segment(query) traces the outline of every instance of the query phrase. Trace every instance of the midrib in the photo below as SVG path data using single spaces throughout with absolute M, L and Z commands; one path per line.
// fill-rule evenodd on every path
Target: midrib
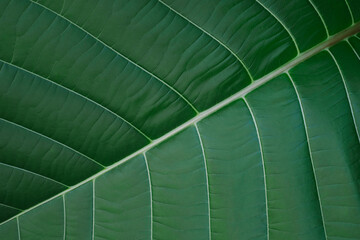
M 309 58 L 315 55 L 321 51 L 336 44 L 337 43 L 355 34 L 360 31 L 360 21 L 350 27 L 328 38 L 328 39 L 312 48 L 300 54 L 295 58 L 285 64 L 277 69 L 262 77 L 243 89 L 210 108 L 200 113 L 196 116 L 159 138 L 153 141 L 149 144 L 130 155 L 107 167 L 101 171 L 64 191 L 22 212 L 3 222 L 0 225 L 4 224 L 33 209 L 69 192 L 78 187 L 88 182 L 93 180 L 138 155 L 146 152 L 155 146 L 163 142 L 188 127 L 196 123 L 233 102 L 243 97 L 250 92 L 251 92 L 269 81 Z

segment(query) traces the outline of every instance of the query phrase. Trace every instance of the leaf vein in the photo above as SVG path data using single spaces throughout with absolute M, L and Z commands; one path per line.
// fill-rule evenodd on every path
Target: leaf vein
M 288 72 L 286 72 L 291 82 L 296 94 L 301 112 L 304 126 L 305 132 L 309 154 L 310 159 L 316 187 L 318 200 L 319 201 L 319 205 L 321 216 L 323 228 L 324 229 L 325 239 L 328 239 L 327 234 L 325 223 L 322 206 L 321 202 L 320 191 L 319 192 L 317 177 L 315 168 L 313 160 L 312 152 L 308 133 L 306 120 L 304 111 L 301 99 L 294 81 L 293 80 L 291 76 Z
M 269 217 L 268 198 L 267 182 L 266 177 L 266 171 L 264 159 L 262 143 L 257 123 L 253 112 L 248 102 L 244 95 L 243 99 L 249 111 L 253 121 L 255 127 L 258 140 L 259 148 L 261 156 L 262 166 L 264 182 L 265 201 L 266 215 L 266 219 L 267 227 L 266 225 L 267 231 L 267 240 L 269 240 L 269 233 L 270 229 L 269 222 Z
M 296 42 L 295 38 L 291 32 L 286 26 L 274 13 L 269 10 L 271 9 L 269 9 L 258 0 L 255 1 L 260 5 L 269 13 L 279 22 L 289 35 L 291 38 L 295 46 L 297 53 L 298 56 L 300 52 L 300 51 Z
M 0 203 L 0 205 L 1 205 L 8 208 L 14 209 L 19 211 L 23 211 L 23 209 L 18 209 L 20 208 L 15 207 L 2 203 Z
M 253 83 L 254 80 L 248 68 L 243 61 L 239 58 L 237 54 L 236 54 L 227 46 L 221 41 L 213 35 L 201 27 L 197 24 L 192 21 L 179 12 L 174 9 L 170 6 L 161 0 L 158 0 L 159 2 L 184 19 L 199 29 L 204 33 L 217 42 L 232 54 L 243 67 L 247 73 L 247 74 Z
M 45 135 L 41 134 L 41 133 L 28 128 L 19 124 L 8 120 L 3 118 L 0 118 L 0 121 L 3 121 L 13 125 L 19 128 L 23 129 L 32 133 L 38 135 L 51 141 L 71 151 L 76 153 L 77 154 L 82 156 L 90 161 L 95 163 L 103 168 L 105 168 L 106 167 L 102 165 L 93 159 L 82 153 L 74 149 L 69 146 L 54 139 Z
M 152 188 L 152 184 L 150 174 L 150 170 L 148 165 L 148 161 L 146 156 L 146 152 L 143 153 L 143 154 L 146 167 L 148 178 L 149 185 L 150 199 L 150 239 L 152 240 L 153 238 L 153 201 Z
M 134 158 L 134 157 L 151 149 L 155 146 L 163 142 L 188 127 L 200 121 L 213 113 L 237 100 L 242 98 L 248 93 L 253 91 L 293 67 L 318 53 L 324 49 L 335 44 L 351 35 L 356 34 L 360 28 L 360 23 L 358 23 L 353 26 L 342 31 L 323 42 L 299 55 L 299 56 L 275 70 L 269 73 L 233 95 L 227 98 L 221 102 L 206 110 L 174 129 L 144 147 L 124 158 L 107 167 L 101 171 L 64 191 L 32 207 L 23 211 L 17 215 L 7 220 L 0 223 L 0 226 L 54 199 L 65 194 L 86 183 L 95 181 L 96 178 L 104 174 Z
M 207 196 L 208 214 L 209 234 L 209 240 L 211 240 L 211 232 L 212 234 L 211 227 L 211 215 L 210 196 L 210 192 L 209 179 L 208 172 L 207 161 L 206 157 L 203 143 L 199 129 L 196 123 L 193 125 L 195 126 L 199 141 L 201 148 L 204 164 L 206 180 L 207 192 Z
M 4 165 L 3 166 L 18 170 L 22 172 L 25 172 L 35 176 L 40 177 L 55 183 L 63 186 L 67 188 L 69 188 L 69 186 L 65 184 L 51 178 L 45 176 L 28 170 L 23 168 L 18 167 L 1 162 L 0 161 L 0 165 Z
M 119 115 L 116 113 L 97 102 L 84 95 L 80 94 L 80 93 L 66 87 L 49 79 L 49 78 L 44 77 L 36 73 L 14 64 L 1 59 L 0 60 L 0 61 L 8 65 L 28 73 L 42 79 L 63 89 L 82 98 L 83 98 L 92 103 L 98 106 L 108 112 L 109 112 L 115 116 L 120 119 L 138 132 L 150 141 L 153 141 L 148 136 L 135 126 L 124 118 Z
M 359 132 L 356 126 L 356 119 L 353 108 L 352 102 L 350 96 L 349 97 L 348 87 L 347 85 L 341 69 L 335 57 L 330 50 L 327 49 L 328 52 L 331 56 L 333 60 L 336 65 L 341 77 L 343 83 L 349 105 L 352 118 L 354 125 L 355 130 L 358 138 L 359 144 L 360 142 L 360 137 Z
M 31 2 L 45 9 L 63 19 L 69 23 L 82 31 L 86 34 L 94 39 L 118 55 L 146 73 L 153 77 L 159 81 L 174 92 L 181 98 L 197 113 L 198 113 L 198 111 L 194 106 L 188 99 L 172 86 L 170 85 L 159 77 L 134 61 L 127 57 L 110 46 L 103 41 L 86 30 L 82 27 L 77 24 L 64 16 L 45 6 L 39 3 L 32 0 L 28 0 Z
M 324 26 L 327 36 L 328 39 L 329 35 L 330 37 L 328 29 L 323 18 L 318 9 L 312 1 L 313 0 L 309 0 L 310 3 L 320 18 L 320 19 L 322 22 Z

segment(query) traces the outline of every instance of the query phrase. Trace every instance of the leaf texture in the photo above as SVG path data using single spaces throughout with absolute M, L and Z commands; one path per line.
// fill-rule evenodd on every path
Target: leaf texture
M 359 33 L 360 7 L 356 0 L 339 1 L 301 0 L 284 2 L 271 0 L 185 1 L 171 0 L 107 1 L 53 1 L 5 0 L 0 2 L 0 45 L 0 217 L 0 238 L 5 239 L 304 239 L 360 239 L 360 78 L 360 40 Z

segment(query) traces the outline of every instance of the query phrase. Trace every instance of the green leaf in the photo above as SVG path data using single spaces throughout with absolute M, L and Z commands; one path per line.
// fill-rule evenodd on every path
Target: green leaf
M 264 0 L 221 1 L 217 0 L 178 0 L 96 1 L 2 0 L 0 4 L 0 211 L 0 239 L 203 239 L 322 239 L 326 240 L 360 239 L 360 36 L 360 6 L 357 0 L 302 0 L 286 1 Z

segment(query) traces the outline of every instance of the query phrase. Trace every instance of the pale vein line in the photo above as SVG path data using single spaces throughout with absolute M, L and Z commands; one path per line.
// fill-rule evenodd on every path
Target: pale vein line
M 196 123 L 194 125 L 196 129 L 196 130 L 199 140 L 202 152 L 204 164 L 205 170 L 206 181 L 207 191 L 208 209 L 208 215 L 209 233 L 209 240 L 211 240 L 211 215 L 210 198 L 210 193 L 209 180 L 207 163 L 206 159 L 205 152 L 201 136 L 200 132 Z
M 313 7 L 319 16 L 324 26 L 327 36 L 328 39 L 330 35 L 329 36 L 329 32 L 326 25 L 324 20 L 318 9 L 312 1 L 313 0 L 309 0 L 310 3 Z
M 59 17 L 63 19 L 72 25 L 75 26 L 94 39 L 113 51 L 115 53 L 134 65 L 142 70 L 159 81 L 164 85 L 166 86 L 174 92 L 181 98 L 197 113 L 199 113 L 198 111 L 188 99 L 179 92 L 173 87 L 157 76 L 138 64 L 134 61 L 119 52 L 98 38 L 86 30 L 84 28 L 73 22 L 71 20 L 49 8 L 39 3 L 32 0 L 28 0 L 31 2 L 51 12 Z
M 5 207 L 6 207 L 20 211 L 24 211 L 23 210 L 9 205 L 2 203 L 0 203 L 0 205 L 4 206 Z
M 354 114 L 354 112 L 352 102 L 350 96 L 349 97 L 348 87 L 347 85 L 341 69 L 336 59 L 330 50 L 327 49 L 327 50 L 331 56 L 337 67 L 343 82 L 345 90 L 349 104 L 352 117 L 354 125 L 357 135 L 359 143 L 360 143 L 360 137 L 358 129 L 357 130 L 356 118 Z
M 347 42 L 352 50 L 359 60 L 360 60 L 360 57 L 352 45 L 348 39 L 344 40 Z
M 55 183 L 63 186 L 67 188 L 69 188 L 69 186 L 65 185 L 65 184 L 51 178 L 45 176 L 28 170 L 23 168 L 18 167 L 1 162 L 0 161 L 0 165 L 1 165 L 18 170 L 22 172 L 25 172 L 38 177 L 43 178 Z
M 267 224 L 267 240 L 269 240 L 269 230 L 270 228 L 269 223 L 269 219 L 268 200 L 268 192 L 267 187 L 266 172 L 264 160 L 262 144 L 258 127 L 255 117 L 251 108 L 244 95 L 243 99 L 250 113 L 255 127 L 258 140 L 261 157 L 262 164 L 263 170 L 264 179 L 265 197 L 266 218 Z
M 93 202 L 92 207 L 93 212 L 92 221 L 93 219 L 92 224 L 92 240 L 94 240 L 95 233 L 94 235 L 95 229 L 95 180 L 97 179 L 93 179 L 92 181 L 93 187 L 93 193 L 92 198 L 93 196 Z
M 354 35 L 354 37 L 360 40 L 360 37 L 356 35 Z
M 301 99 L 296 86 L 291 76 L 288 72 L 286 72 L 291 82 L 296 93 L 300 108 L 303 120 L 306 138 L 307 139 L 307 143 L 310 159 L 316 187 L 318 199 L 319 200 L 320 210 L 322 221 L 325 237 L 327 239 L 328 239 L 327 234 L 323 212 L 321 201 L 320 192 L 318 186 L 318 182 L 315 168 L 313 160 L 312 152 L 310 143 L 308 131 L 307 129 L 308 125 L 307 125 L 304 111 Z
M 93 162 L 98 165 L 99 165 L 103 168 L 105 168 L 105 166 L 104 166 L 93 159 L 78 151 L 56 140 L 42 134 L 38 132 L 21 125 L 11 121 L 7 120 L 3 118 L 0 118 L 0 121 L 2 121 L 6 122 L 15 126 L 23 129 L 32 133 L 40 136 L 47 139 L 68 149 L 76 153 Z
M 19 217 L 16 217 L 17 225 L 18 239 L 21 240 L 20 229 Z
M 62 5 L 60 12 L 60 15 L 64 10 L 64 8 L 66 4 L 66 2 L 65 4 L 66 0 L 63 0 Z
M 293 67 L 318 53 L 324 49 L 357 32 L 360 30 L 360 23 L 358 23 L 353 26 L 331 37 L 326 41 L 302 53 L 296 58 L 268 74 L 231 96 L 210 108 L 206 110 L 174 129 L 142 148 L 126 157 L 118 161 L 99 172 L 62 192 L 50 198 L 27 209 L 15 216 L 1 223 L 0 225 L 4 224 L 19 216 L 24 214 L 64 194 L 73 190 L 78 187 L 91 181 L 111 170 L 127 162 L 136 156 L 148 151 L 152 148 L 180 132 L 190 126 L 198 122 L 233 102 L 234 102 L 243 97 L 247 94 L 268 82 Z
M 300 51 L 296 42 L 295 38 L 292 34 L 290 30 L 291 29 L 288 29 L 282 21 L 264 5 L 260 2 L 257 0 L 255 1 L 260 5 L 269 13 L 278 21 L 287 32 L 291 38 L 295 46 L 297 51 L 297 55 L 301 54 L 300 53 Z
M 94 104 L 108 112 L 109 112 L 126 123 L 133 128 L 150 141 L 152 140 L 145 134 L 136 127 L 128 121 L 114 112 L 104 106 L 89 98 L 75 91 L 68 88 L 63 85 L 59 84 L 58 83 L 40 75 L 34 72 L 28 70 L 24 68 L 9 62 L 0 59 L 0 61 L 15 68 L 19 69 L 30 74 L 42 79 L 65 90 L 70 92 Z
M 350 7 L 350 5 L 349 5 L 347 0 L 345 0 L 345 2 L 349 11 L 351 17 L 352 23 L 353 25 L 354 23 L 354 19 L 352 11 Z
M 64 218 L 63 222 L 64 221 L 63 237 L 63 240 L 67 239 L 66 238 L 66 206 L 65 199 L 65 195 L 62 195 L 63 203 Z
M 230 52 L 240 63 L 246 71 L 248 75 L 252 82 L 254 81 L 254 80 L 249 70 L 244 63 L 233 51 L 217 38 L 215 36 L 208 32 L 204 29 L 179 12 L 174 9 L 170 6 L 161 0 L 158 0 L 159 2 L 168 8 L 176 14 L 180 16 L 184 19 L 186 20 L 194 26 L 201 30 L 203 32 L 207 35 L 213 39 Z
M 149 185 L 150 199 L 150 239 L 152 240 L 153 238 L 153 203 L 152 186 L 150 174 L 150 170 L 148 165 L 148 161 L 146 156 L 146 152 L 143 153 L 143 154 L 147 172 Z

